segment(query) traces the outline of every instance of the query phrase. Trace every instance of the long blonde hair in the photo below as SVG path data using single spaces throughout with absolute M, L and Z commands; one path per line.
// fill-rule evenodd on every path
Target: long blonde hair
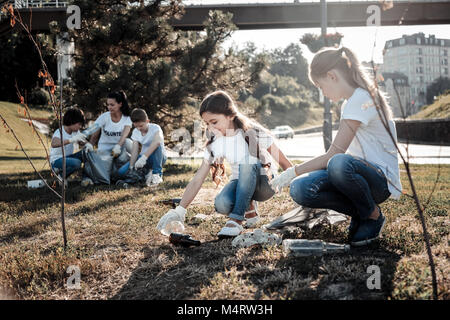
M 371 79 L 359 61 L 354 52 L 350 49 L 345 47 L 338 48 L 324 48 L 316 53 L 309 67 L 309 75 L 310 81 L 317 86 L 317 80 L 325 77 L 330 70 L 335 69 L 342 75 L 349 85 L 355 87 L 359 87 L 368 91 L 377 107 L 381 107 L 384 120 L 392 119 L 392 111 L 386 100 L 385 94 L 378 88 L 374 80 Z

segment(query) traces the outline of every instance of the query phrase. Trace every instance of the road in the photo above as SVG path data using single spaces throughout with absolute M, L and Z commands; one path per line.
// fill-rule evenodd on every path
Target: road
M 277 139 L 277 144 L 286 156 L 291 159 L 295 159 L 308 160 L 325 152 L 324 147 L 322 133 L 310 133 L 312 134 L 295 135 L 293 139 Z M 399 144 L 402 155 L 406 158 L 406 150 L 408 146 L 409 163 L 426 164 L 450 164 L 450 146 L 435 146 L 431 145 L 405 144 Z M 337 132 L 338 131 L 333 131 L 333 139 Z M 402 162 L 401 157 L 399 157 L 399 162 Z

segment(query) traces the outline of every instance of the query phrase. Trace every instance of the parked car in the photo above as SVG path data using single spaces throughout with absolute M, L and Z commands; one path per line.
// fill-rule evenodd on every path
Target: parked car
M 273 136 L 276 138 L 293 138 L 294 136 L 294 132 L 292 128 L 289 126 L 285 125 L 283 126 L 279 126 L 275 127 L 272 131 Z

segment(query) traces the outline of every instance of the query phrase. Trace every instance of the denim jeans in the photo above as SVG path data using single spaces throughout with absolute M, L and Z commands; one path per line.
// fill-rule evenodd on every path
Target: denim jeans
M 383 172 L 378 166 L 360 158 L 345 154 L 337 154 L 330 159 L 325 170 L 314 171 L 296 178 L 290 183 L 290 194 L 293 200 L 300 205 L 312 208 L 322 208 L 331 209 L 351 216 L 357 219 L 366 220 L 375 208 L 376 204 L 380 203 L 386 200 L 390 195 L 388 188 L 387 180 Z
M 144 167 L 145 168 L 149 170 L 152 170 L 153 174 L 158 174 L 162 177 L 162 169 L 164 165 L 167 160 L 167 155 L 166 157 L 165 149 L 160 145 L 148 158 Z M 130 164 L 130 162 L 128 162 L 122 166 L 118 171 L 119 176 L 122 176 L 126 174 L 129 168 Z M 139 155 L 138 158 L 139 159 L 141 155 Z
M 81 151 L 77 152 L 77 153 L 66 156 L 66 177 L 67 177 L 74 172 L 80 169 L 81 168 L 82 160 L 82 155 Z M 61 157 L 53 162 L 52 164 L 52 168 L 61 170 L 61 176 L 62 174 L 63 162 L 63 158 Z
M 261 201 L 265 201 L 271 198 L 274 194 L 274 190 L 270 187 L 267 176 L 261 174 L 261 163 L 259 162 L 255 164 L 239 164 L 239 178 L 230 181 L 215 198 L 215 210 L 219 213 L 228 214 L 230 218 L 238 220 L 244 220 L 244 215 L 250 204 L 251 200 Z

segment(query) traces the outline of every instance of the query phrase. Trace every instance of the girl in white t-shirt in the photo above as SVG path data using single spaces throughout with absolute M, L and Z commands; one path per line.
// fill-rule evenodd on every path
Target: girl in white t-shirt
M 290 185 L 290 194 L 294 201 L 305 207 L 334 209 L 352 217 L 349 229 L 349 237 L 351 244 L 356 246 L 368 244 L 379 236 L 385 223 L 385 218 L 378 205 L 390 197 L 398 199 L 401 194 L 401 186 L 396 145 L 397 141 L 395 125 L 393 121 L 390 108 L 382 94 L 363 69 L 355 55 L 349 48 L 324 48 L 315 55 L 310 66 L 310 80 L 331 100 L 335 102 L 345 99 L 342 105 L 340 126 L 336 136 L 329 149 L 325 154 L 289 169 L 272 181 L 272 185 L 277 189 Z
M 53 169 L 57 171 L 59 176 L 62 177 L 63 162 L 62 145 L 64 145 L 64 151 L 66 167 L 66 177 L 81 168 L 82 160 L 81 151 L 74 153 L 74 142 L 83 145 L 87 142 L 86 138 L 83 134 L 79 132 L 80 128 L 84 125 L 85 119 L 83 112 L 80 109 L 73 107 L 65 111 L 63 118 L 62 135 L 62 144 L 61 141 L 61 135 L 59 127 L 53 134 L 51 142 L 50 155 L 50 163 Z
M 86 147 L 87 151 L 93 151 L 93 147 L 98 141 L 98 147 L 97 151 L 104 161 L 106 161 L 111 168 L 113 159 L 116 159 L 118 168 L 129 160 L 129 152 L 131 152 L 132 144 L 131 140 L 127 138 L 131 130 L 132 125 L 130 117 L 130 110 L 125 92 L 123 91 L 109 93 L 107 97 L 107 105 L 108 111 L 100 115 L 94 123 L 101 129 L 92 134 Z M 92 184 L 92 179 L 83 179 L 82 185 Z
M 273 176 L 271 169 L 274 168 L 274 158 L 284 170 L 292 166 L 290 162 L 278 148 L 270 137 L 261 126 L 247 118 L 238 111 L 231 97 L 223 91 L 217 91 L 210 94 L 201 102 L 200 115 L 207 125 L 207 133 L 209 137 L 203 161 L 198 171 L 186 188 L 179 206 L 171 210 L 163 216 L 157 226 L 157 230 L 164 231 L 168 223 L 175 220 L 184 221 L 187 207 L 193 200 L 197 194 L 210 170 L 212 171 L 213 181 L 219 183 L 220 175 L 225 176 L 223 161 L 225 158 L 232 167 L 232 175 L 231 180 L 220 192 L 215 199 L 215 208 L 217 212 L 228 215 L 230 219 L 217 235 L 221 238 L 238 236 L 242 231 L 242 222 L 247 218 L 247 227 L 253 226 L 257 222 L 258 218 L 254 201 L 265 201 L 272 197 L 274 193 L 268 182 Z

